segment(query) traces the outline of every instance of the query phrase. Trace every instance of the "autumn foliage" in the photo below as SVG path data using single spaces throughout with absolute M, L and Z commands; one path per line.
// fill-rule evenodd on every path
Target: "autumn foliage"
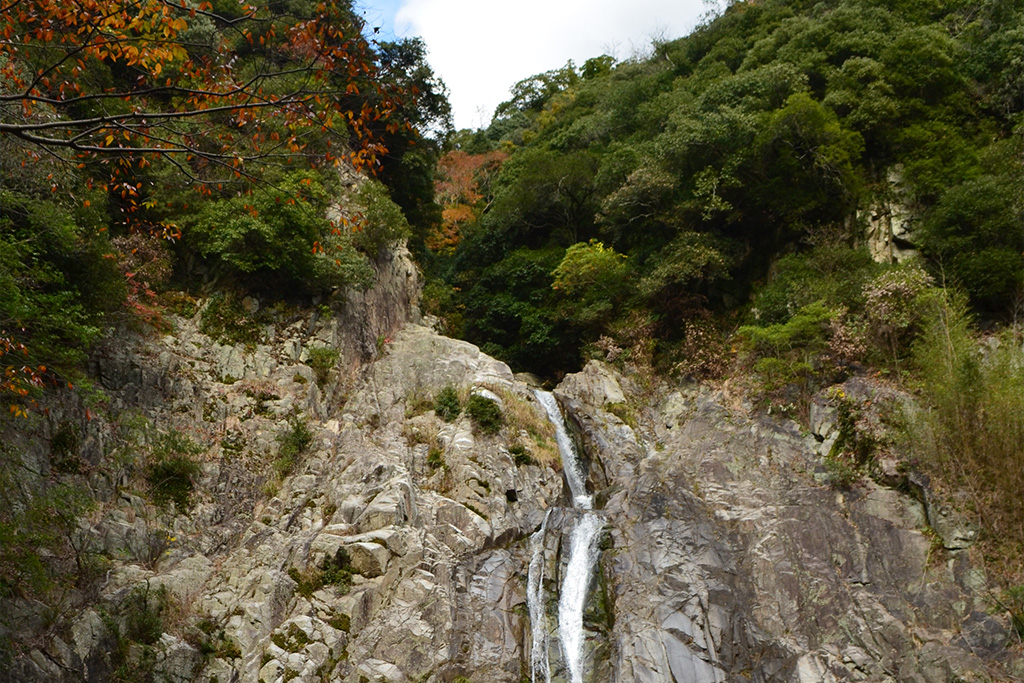
M 490 185 L 509 154 L 502 150 L 494 150 L 480 154 L 470 154 L 461 150 L 451 150 L 438 161 L 438 179 L 435 185 L 436 198 L 443 208 L 442 223 L 429 235 L 426 244 L 432 251 L 451 252 L 460 241 L 462 227 L 476 220 L 486 208 Z
M 210 165 L 242 172 L 247 161 L 282 161 L 309 152 L 310 130 L 326 140 L 317 154 L 325 161 L 347 160 L 357 167 L 372 166 L 384 150 L 381 133 L 401 126 L 394 117 L 400 96 L 373 79 L 376 68 L 371 51 L 346 3 L 322 2 L 299 14 L 278 13 L 268 5 L 239 4 L 228 12 L 216 12 L 210 2 L 91 0 L 69 3 L 58 0 L 14 0 L 0 12 L 0 105 L 3 109 L 0 132 L 28 142 L 29 157 L 45 152 L 80 161 L 93 157 L 115 157 L 112 176 L 125 175 L 122 169 L 150 164 L 155 157 L 170 158 L 191 180 L 206 180 L 201 168 Z
M 174 255 L 266 282 L 363 282 L 369 255 L 358 213 L 328 223 L 324 215 L 338 179 L 326 170 L 342 164 L 374 175 L 386 156 L 398 159 L 418 136 L 413 127 L 424 97 L 437 95 L 414 86 L 386 57 L 404 45 L 373 44 L 362 35 L 363 23 L 347 1 L 301 0 L 285 3 L 190 0 L 0 0 L 0 298 L 0 395 L 10 398 L 11 411 L 21 415 L 41 386 L 67 382 L 67 372 L 85 356 L 82 350 L 98 333 L 101 318 L 117 309 L 150 324 L 159 319 L 151 271 L 158 267 L 169 273 L 168 255 L 157 258 L 149 252 L 159 247 L 147 234 L 175 243 Z M 254 264 L 252 241 L 265 241 L 268 258 Z M 53 362 L 52 354 L 68 349 L 64 362 Z M 303 256 L 281 264 L 289 253 Z M 311 272 L 294 274 L 305 263 Z M 233 267 L 245 255 L 245 268 Z

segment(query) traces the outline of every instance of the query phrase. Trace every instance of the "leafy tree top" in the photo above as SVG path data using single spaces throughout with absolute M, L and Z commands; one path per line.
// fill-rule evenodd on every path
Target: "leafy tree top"
M 49 154 L 80 163 L 94 157 L 116 157 L 118 168 L 144 166 L 160 156 L 169 159 L 191 180 L 204 180 L 201 166 L 212 166 L 244 173 L 246 161 L 285 161 L 293 155 L 306 154 L 313 135 L 324 140 L 315 151 L 319 161 L 346 159 L 358 168 L 372 166 L 385 150 L 381 136 L 409 124 L 397 114 L 405 99 L 416 97 L 378 78 L 374 52 L 361 34 L 362 23 L 346 1 L 240 4 L 159 0 L 84 0 L 72 4 L 56 0 L 10 0 L 0 14 L 0 132 L 28 143 L 28 155 Z

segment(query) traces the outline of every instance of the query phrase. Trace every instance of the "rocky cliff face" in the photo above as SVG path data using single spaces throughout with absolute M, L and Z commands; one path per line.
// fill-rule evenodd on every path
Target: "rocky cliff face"
M 574 518 L 548 420 L 528 385 L 476 348 L 409 322 L 415 271 L 399 258 L 366 301 L 283 325 L 254 348 L 220 346 L 200 333 L 194 320 L 178 320 L 174 334 L 122 345 L 98 359 L 98 370 L 120 422 L 89 427 L 82 454 L 107 502 L 81 532 L 80 546 L 102 551 L 109 563 L 99 586 L 62 632 L 44 630 L 7 676 L 13 680 L 64 681 L 425 681 L 519 682 L 530 678 L 532 627 L 545 629 L 553 681 L 567 680 L 555 615 L 567 554 L 564 537 Z M 605 531 L 585 613 L 585 681 L 933 681 L 1010 680 L 1024 671 L 1004 619 L 987 599 L 984 576 L 967 561 L 970 533 L 954 523 L 939 535 L 924 483 L 912 488 L 893 465 L 888 487 L 866 478 L 842 492 L 823 483 L 822 456 L 839 429 L 825 402 L 818 402 L 813 433 L 748 411 L 725 391 L 698 388 L 642 390 L 604 364 L 594 363 L 563 381 L 555 393 L 576 429 Z M 153 504 L 135 460 L 153 455 L 159 436 L 174 433 L 198 445 L 197 489 L 187 512 Z M 499 401 L 505 424 L 493 435 L 465 412 L 447 423 L 435 410 L 435 398 L 447 387 Z M 531 624 L 526 604 L 531 538 L 547 517 L 543 553 L 546 626 Z M 320 385 L 304 359 L 316 345 L 340 349 L 340 360 Z M 309 437 L 292 464 L 280 462 L 299 424 Z M 131 416 L 149 435 L 121 443 Z M 866 383 L 849 391 L 876 391 Z

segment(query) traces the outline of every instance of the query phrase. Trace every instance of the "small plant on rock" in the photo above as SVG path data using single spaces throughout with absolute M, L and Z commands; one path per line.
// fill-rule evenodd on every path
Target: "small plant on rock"
M 458 393 L 454 386 L 449 385 L 443 388 L 434 399 L 434 409 L 437 415 L 447 422 L 451 422 L 455 420 L 461 412 L 462 408 Z
M 309 357 L 306 362 L 313 369 L 317 384 L 322 387 L 327 382 L 330 372 L 336 365 L 340 357 L 338 351 L 332 348 L 326 347 L 315 347 L 308 350 Z
M 498 434 L 504 422 L 502 410 L 496 401 L 474 393 L 467 402 L 466 410 L 481 433 L 491 435 Z
M 291 416 L 288 421 L 290 428 L 276 437 L 279 445 L 278 456 L 274 463 L 275 469 L 281 478 L 290 474 L 296 463 L 297 459 L 312 443 L 313 435 L 305 422 L 296 416 Z
M 151 449 L 153 460 L 146 470 L 145 476 L 154 501 L 159 505 L 173 503 L 178 512 L 184 512 L 190 507 L 195 481 L 201 470 L 200 464 L 192 458 L 203 452 L 204 447 L 177 430 L 164 433 L 158 433 L 151 437 Z
M 522 445 L 517 444 L 509 447 L 509 452 L 513 459 L 514 463 L 518 466 L 524 466 L 537 464 L 536 461 L 528 450 Z
M 840 387 L 830 391 L 831 402 L 836 407 L 838 435 L 830 451 L 824 458 L 824 464 L 828 473 L 829 481 L 833 488 L 846 489 L 856 482 L 863 473 L 871 468 L 874 461 L 878 441 L 863 419 L 863 406 L 851 398 Z

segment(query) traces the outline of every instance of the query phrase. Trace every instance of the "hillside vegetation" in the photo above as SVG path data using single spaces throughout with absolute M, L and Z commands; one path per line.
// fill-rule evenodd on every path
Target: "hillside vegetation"
M 1024 16 L 1015 2 L 877 2 L 873 0 L 780 1 L 736 2 L 685 38 L 655 44 L 650 56 L 617 63 L 607 55 L 537 75 L 518 82 L 486 131 L 461 131 L 439 167 L 438 189 L 445 219 L 427 241 L 428 305 L 451 331 L 521 369 L 554 379 L 596 357 L 639 371 L 702 380 L 738 373 L 762 407 L 807 421 L 808 400 L 817 390 L 856 374 L 875 374 L 921 394 L 923 410 L 905 423 L 910 453 L 972 491 L 972 505 L 995 539 L 1019 550 L 1024 534 L 1020 496 L 1024 437 L 1020 316 L 1024 305 Z
M 168 312 L 194 317 L 202 303 L 201 330 L 224 343 L 252 346 L 262 324 L 242 302 L 255 295 L 260 312 L 290 325 L 295 306 L 325 310 L 348 293 L 369 288 L 387 251 L 407 239 L 427 278 L 424 305 L 449 335 L 476 343 L 487 353 L 551 383 L 595 358 L 616 364 L 648 389 L 660 381 L 730 381 L 757 407 L 807 423 L 822 390 L 856 376 L 870 376 L 916 396 L 879 432 L 862 419 L 865 407 L 836 387 L 829 395 L 841 418 L 843 439 L 828 457 L 830 484 L 842 489 L 876 473 L 879 452 L 898 452 L 902 463 L 937 475 L 983 532 L 984 550 L 1007 580 L 1021 585 L 1024 548 L 1024 336 L 1024 8 L 1014 0 L 735 2 L 686 37 L 654 44 L 649 55 L 620 62 L 602 55 L 517 82 L 486 130 L 451 132 L 444 86 L 430 71 L 422 41 L 374 42 L 350 2 L 195 3 L 81 1 L 24 0 L 0 17 L 0 431 L 17 437 L 0 443 L 0 599 L 51 601 L 67 614 L 108 565 L 75 547 L 80 522 L 99 504 L 92 486 L 107 465 L 77 458 L 88 420 L 131 423 L 129 411 L 115 412 L 87 363 L 98 342 L 129 329 L 144 334 L 173 332 Z M 138 438 L 102 452 L 147 469 L 153 502 L 188 508 L 196 445 L 138 430 Z M 280 444 L 279 476 L 286 476 L 311 438 L 296 419 Z M 322 384 L 339 358 L 331 348 L 309 358 Z M 1024 625 L 1024 587 L 1002 598 Z M 0 669 L 19 646 L 0 641 Z M 33 447 L 48 466 L 27 467 Z M 253 388 L 259 406 L 271 395 Z

